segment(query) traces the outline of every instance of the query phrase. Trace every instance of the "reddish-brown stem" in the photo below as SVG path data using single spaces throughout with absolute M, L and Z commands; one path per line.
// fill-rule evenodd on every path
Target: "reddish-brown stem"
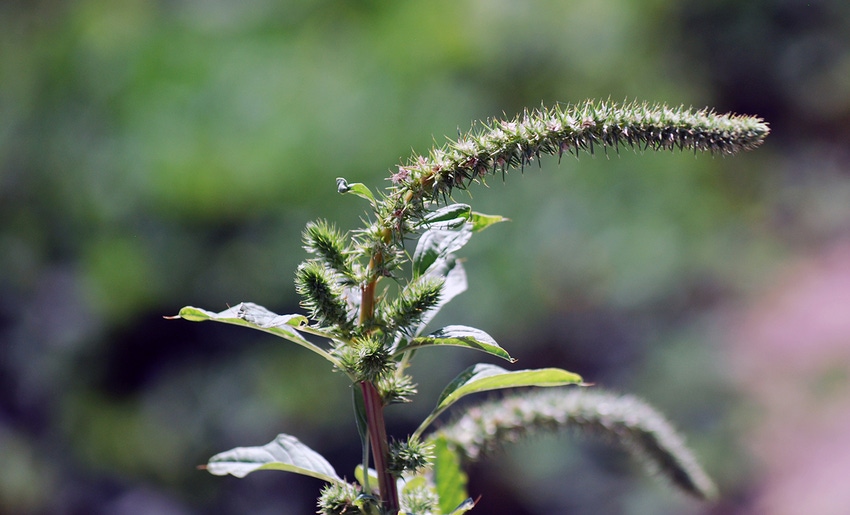
M 394 476 L 389 471 L 387 465 L 389 454 L 388 442 L 383 414 L 383 405 L 379 391 L 372 383 L 365 381 L 360 383 L 363 395 L 370 441 L 375 469 L 378 475 L 380 495 L 387 513 L 394 515 L 398 513 L 399 509 L 398 494 Z
M 383 412 L 383 403 L 380 393 L 373 383 L 363 380 L 360 385 L 363 396 L 368 431 L 375 469 L 378 477 L 380 494 L 385 512 L 394 515 L 398 513 L 400 507 L 395 479 L 388 469 L 389 448 Z M 375 290 L 377 282 L 377 277 L 368 281 L 361 289 L 360 325 L 367 328 L 374 316 L 375 304 Z M 369 262 L 369 272 L 373 271 L 382 264 L 383 259 L 381 253 L 376 253 Z

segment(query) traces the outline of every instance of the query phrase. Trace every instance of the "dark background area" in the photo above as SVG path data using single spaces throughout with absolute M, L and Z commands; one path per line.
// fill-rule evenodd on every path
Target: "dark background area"
M 240 328 L 162 319 L 188 304 L 218 311 L 242 301 L 254 301 L 280 313 L 301 312 L 291 279 L 302 258 L 300 232 L 306 222 L 323 216 L 345 229 L 357 228 L 365 205 L 336 193 L 336 176 L 381 189 L 396 163 L 478 120 L 521 112 L 522 108 L 589 98 L 634 99 L 760 115 L 774 131 L 758 151 L 734 157 L 634 152 L 554 160 L 472 190 L 474 209 L 512 218 L 478 236 L 463 250 L 471 288 L 445 309 L 439 321 L 481 327 L 518 358 L 523 368 L 557 365 L 601 386 L 642 396 L 678 424 L 722 491 L 719 503 L 699 503 L 666 488 L 618 450 L 565 435 L 536 437 L 471 468 L 470 494 L 482 494 L 480 513 L 659 514 L 845 514 L 850 508 L 845 479 L 850 475 L 850 14 L 846 0 L 717 2 L 650 0 L 359 2 L 343 1 L 37 0 L 0 3 L 0 514 L 311 514 L 321 482 L 285 473 L 256 473 L 244 479 L 214 477 L 195 469 L 211 455 L 235 446 L 264 444 L 281 432 L 293 434 L 329 458 L 341 475 L 351 476 L 360 451 L 346 381 L 305 350 Z M 449 379 L 480 357 L 466 351 L 421 352 L 413 371 L 421 389 L 415 403 L 389 410 L 390 432 L 400 435 L 417 426 Z

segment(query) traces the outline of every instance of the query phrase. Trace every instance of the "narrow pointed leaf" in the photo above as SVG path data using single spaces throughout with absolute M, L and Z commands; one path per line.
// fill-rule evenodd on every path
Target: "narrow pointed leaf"
M 556 368 L 533 369 L 513 371 L 509 371 L 495 365 L 487 364 L 476 364 L 464 371 L 444 389 L 438 401 L 437 409 L 444 409 L 466 395 L 487 391 L 515 387 L 525 387 L 529 386 L 548 387 L 582 383 L 582 378 L 577 374 Z
M 577 374 L 556 368 L 533 369 L 514 371 L 509 371 L 495 365 L 487 364 L 476 364 L 465 370 L 450 383 L 441 394 L 436 407 L 413 434 L 418 437 L 442 412 L 461 398 L 470 394 L 506 388 L 535 386 L 542 387 L 559 386 L 582 383 L 582 378 Z
M 319 331 L 311 330 L 305 326 L 307 318 L 302 315 L 278 315 L 263 307 L 253 303 L 244 302 L 223 311 L 216 313 L 199 308 L 188 306 L 181 309 L 177 316 L 167 318 L 182 318 L 186 320 L 198 322 L 208 320 L 257 329 L 294 342 L 320 355 L 337 366 L 340 366 L 336 359 L 323 349 L 304 338 L 297 330 L 301 330 L 328 337 Z
M 472 231 L 477 232 L 481 231 L 492 225 L 511 220 L 507 218 L 499 215 L 487 215 L 473 211 L 470 216 L 470 221 L 472 224 Z
M 327 460 L 293 436 L 281 434 L 273 441 L 263 446 L 253 447 L 240 447 L 217 454 L 210 459 L 207 465 L 207 470 L 214 475 L 225 475 L 229 474 L 241 478 L 252 472 L 260 470 L 279 470 L 292 472 L 317 478 L 329 482 L 341 482 L 341 479 Z
M 408 341 L 406 346 L 399 348 L 397 352 L 435 345 L 444 345 L 464 347 L 483 351 L 494 356 L 513 362 L 515 361 L 506 350 L 499 346 L 497 342 L 487 333 L 478 329 L 461 325 L 451 325 L 443 328 L 427 336 L 414 338 Z

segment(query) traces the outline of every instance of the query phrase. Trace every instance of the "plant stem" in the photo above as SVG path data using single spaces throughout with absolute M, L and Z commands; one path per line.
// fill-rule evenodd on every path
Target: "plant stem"
M 379 489 L 385 512 L 391 515 L 396 515 L 400 509 L 395 478 L 388 469 L 387 464 L 389 453 L 389 448 L 383 412 L 383 401 L 380 393 L 374 384 L 368 381 L 361 381 L 360 385 L 363 396 L 369 438 L 372 450 L 373 460 L 379 483 Z M 361 289 L 361 307 L 359 321 L 361 327 L 368 327 L 374 317 L 375 303 L 375 293 L 377 278 L 372 278 Z M 379 251 L 370 259 L 369 268 L 370 273 L 382 264 L 383 257 Z
M 397 514 L 399 510 L 398 494 L 394 477 L 387 468 L 388 451 L 388 442 L 383 414 L 383 405 L 379 391 L 371 382 L 364 381 L 360 383 L 364 398 L 364 402 L 374 463 L 379 482 L 379 489 L 386 513 L 393 515 Z

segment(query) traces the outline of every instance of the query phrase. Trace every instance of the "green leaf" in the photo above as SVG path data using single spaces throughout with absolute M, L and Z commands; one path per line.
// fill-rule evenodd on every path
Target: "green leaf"
M 471 207 L 466 204 L 453 204 L 448 206 L 443 207 L 424 216 L 422 222 L 417 225 L 431 226 L 437 223 L 444 222 L 443 227 L 452 228 L 456 228 L 469 221 L 471 214 Z
M 465 245 L 472 236 L 472 224 L 466 223 L 457 228 L 433 227 L 422 234 L 418 242 L 412 258 L 414 272 L 415 276 L 423 275 L 440 258 L 445 258 Z
M 341 369 L 339 361 L 322 348 L 309 341 L 299 334 L 295 329 L 330 338 L 331 336 L 305 326 L 307 318 L 302 315 L 278 315 L 259 305 L 247 302 L 243 302 L 224 311 L 216 313 L 199 308 L 188 306 L 181 309 L 177 316 L 165 317 L 170 319 L 181 318 L 191 321 L 198 322 L 208 320 L 246 327 L 263 331 L 296 343 L 320 355 Z
M 347 194 L 350 193 L 370 201 L 374 206 L 376 203 L 374 196 L 368 187 L 361 183 L 349 183 L 343 178 L 336 178 L 339 193 Z
M 472 212 L 470 216 L 470 221 L 472 224 L 472 231 L 477 232 L 481 231 L 492 225 L 511 220 L 500 215 L 488 215 L 476 212 Z
M 317 478 L 329 482 L 343 482 L 327 460 L 291 435 L 280 434 L 271 442 L 263 446 L 253 447 L 240 447 L 217 454 L 210 459 L 206 467 L 209 472 L 215 475 L 224 475 L 229 474 L 241 478 L 252 472 L 260 470 L 279 470 L 292 472 Z
M 551 368 L 509 371 L 495 365 L 481 363 L 472 366 L 465 370 L 448 385 L 441 394 L 436 407 L 414 433 L 414 437 L 419 437 L 427 426 L 437 418 L 442 412 L 461 398 L 470 394 L 506 388 L 535 386 L 542 387 L 558 386 L 582 383 L 582 378 L 577 374 L 555 368 Z
M 355 468 L 354 472 L 355 478 L 364 488 L 368 485 L 378 485 L 379 483 L 377 472 L 372 467 L 368 468 L 368 477 L 364 472 L 364 468 L 362 464 L 358 464 Z
M 413 349 L 434 345 L 444 345 L 464 347 L 483 351 L 494 356 L 513 362 L 515 361 L 490 335 L 479 329 L 461 325 L 451 325 L 443 328 L 427 336 L 414 338 L 407 342 L 407 346 L 398 348 L 397 353 Z
M 449 445 L 445 438 L 439 437 L 434 442 L 434 478 L 439 500 L 440 512 L 445 513 L 452 513 L 467 500 L 467 476 L 461 468 L 459 455 Z
M 427 325 L 439 312 L 442 307 L 455 297 L 466 290 L 468 285 L 465 270 L 461 263 L 453 256 L 448 256 L 444 258 L 438 258 L 429 268 L 423 277 L 431 277 L 443 279 L 443 285 L 440 292 L 440 298 L 436 305 L 421 316 L 420 324 L 415 333 L 416 336 L 422 333 Z
M 444 389 L 439 398 L 437 409 L 444 409 L 466 395 L 486 391 L 515 387 L 523 387 L 532 386 L 547 387 L 581 383 L 583 379 L 577 374 L 555 368 L 533 369 L 513 371 L 509 371 L 495 365 L 487 364 L 477 364 L 470 367 L 463 372 Z

